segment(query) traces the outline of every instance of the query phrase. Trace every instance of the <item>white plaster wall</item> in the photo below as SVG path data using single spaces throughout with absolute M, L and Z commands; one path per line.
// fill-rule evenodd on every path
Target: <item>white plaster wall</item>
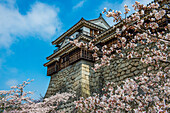
M 105 28 L 108 29 L 108 27 L 104 24 L 103 20 L 99 19 L 101 20 L 91 21 L 91 22 L 95 24 Z

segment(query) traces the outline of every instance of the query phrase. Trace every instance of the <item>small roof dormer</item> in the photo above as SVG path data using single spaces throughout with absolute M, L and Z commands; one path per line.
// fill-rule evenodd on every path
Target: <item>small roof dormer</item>
M 102 16 L 101 12 L 100 15 L 97 19 L 94 19 L 88 21 L 104 28 L 109 29 L 110 27 L 110 26 L 105 20 Z

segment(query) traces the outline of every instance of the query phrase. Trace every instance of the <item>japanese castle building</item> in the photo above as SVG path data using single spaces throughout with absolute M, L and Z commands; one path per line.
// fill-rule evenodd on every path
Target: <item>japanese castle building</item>
M 91 67 L 93 67 L 95 62 L 92 56 L 92 51 L 90 51 L 85 48 L 79 48 L 69 43 L 69 40 L 73 40 L 77 39 L 83 42 L 88 42 L 96 38 L 96 42 L 95 44 L 99 47 L 106 45 L 110 47 L 119 40 L 115 37 L 116 28 L 122 29 L 123 21 L 116 24 L 115 27 L 110 27 L 108 23 L 104 19 L 101 14 L 98 18 L 91 20 L 86 20 L 82 17 L 78 22 L 59 37 L 51 43 L 57 47 L 51 55 L 47 57 L 48 62 L 43 65 L 47 68 L 47 76 L 50 76 L 51 78 L 45 97 L 50 97 L 48 96 L 54 95 L 58 92 L 66 92 L 71 90 L 76 92 L 77 96 L 82 96 L 87 97 L 95 92 L 100 93 L 103 86 L 106 82 L 113 82 L 119 85 L 121 81 L 128 77 L 135 76 L 141 74 L 146 70 L 148 66 L 140 63 L 139 59 L 123 60 L 125 59 L 113 59 L 110 66 L 103 67 L 96 72 L 93 71 Z M 166 27 L 170 23 L 170 19 L 165 15 L 162 19 L 157 22 L 160 28 L 159 30 L 163 30 L 165 25 Z M 169 8 L 170 1 L 164 0 L 164 2 L 160 4 L 161 8 L 165 9 Z M 135 33 L 139 31 L 137 31 L 130 30 L 126 32 Z M 142 50 L 142 46 L 138 48 L 138 52 Z M 145 21 L 149 21 L 145 15 Z M 170 13 L 169 10 L 165 13 Z M 123 32 L 121 35 L 124 36 Z M 156 0 L 153 2 L 158 1 Z M 146 14 L 147 16 L 147 11 Z

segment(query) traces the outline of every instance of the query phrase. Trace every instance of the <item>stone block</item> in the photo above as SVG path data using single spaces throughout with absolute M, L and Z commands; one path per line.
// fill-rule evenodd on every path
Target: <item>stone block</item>
M 124 75 L 125 73 L 125 71 L 123 71 L 122 70 L 121 75 Z
M 116 71 L 112 71 L 112 74 L 115 75 L 118 73 Z
M 133 66 L 129 65 L 128 68 L 129 69 Z
M 116 63 L 112 66 L 117 67 L 117 64 Z
M 118 69 L 118 73 L 122 72 L 122 69 Z
M 125 67 L 121 70 L 127 70 L 129 68 Z
M 118 73 L 117 76 L 120 76 L 122 74 Z
M 135 76 L 133 75 L 135 74 L 131 73 L 127 75 L 128 77 Z
M 116 66 L 118 67 L 122 66 L 121 65 L 121 63 Z
M 131 69 L 131 73 L 132 72 L 136 70 L 136 67 L 132 67 Z
M 108 74 L 103 75 L 106 77 L 107 77 L 110 75 Z
M 135 75 L 139 74 L 139 71 L 137 70 L 135 71 L 134 72 Z
M 109 68 L 106 72 L 106 73 L 110 73 L 110 72 Z
M 134 65 L 134 66 L 138 66 L 139 64 L 139 62 L 135 62 Z
M 142 69 L 144 67 L 140 65 L 141 66 L 136 67 L 139 69 Z
M 128 66 L 129 66 L 129 62 L 126 62 L 125 65 Z
M 120 63 L 119 59 L 118 61 L 117 59 L 116 63 Z
M 77 75 L 77 78 L 76 76 L 75 81 L 80 80 L 81 79 L 81 75 Z
M 121 68 L 125 67 L 126 65 L 125 64 L 121 64 L 120 67 Z
M 130 70 L 128 70 L 127 69 L 126 74 L 129 74 L 130 72 Z
M 111 70 L 114 66 L 112 63 L 110 66 L 110 68 Z

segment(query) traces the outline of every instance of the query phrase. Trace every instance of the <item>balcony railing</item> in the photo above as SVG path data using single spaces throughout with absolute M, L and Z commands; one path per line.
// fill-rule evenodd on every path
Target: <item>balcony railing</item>
M 63 69 L 74 63 L 79 60 L 82 59 L 90 61 L 94 61 L 94 58 L 92 56 L 92 52 L 87 50 L 88 49 L 80 48 L 82 49 L 78 49 L 72 52 L 67 54 L 68 55 L 61 56 L 59 63 L 55 64 L 52 65 L 54 66 L 48 67 L 47 76 L 51 76 L 51 75 L 56 73 L 62 69 Z
M 53 68 L 51 68 L 47 70 L 47 74 L 48 76 L 54 74 L 52 73 L 56 72 L 56 70 L 54 66 Z
M 49 67 L 48 66 L 47 72 L 47 76 L 49 76 L 57 72 L 58 72 L 59 68 L 58 70 L 58 64 L 54 63 L 54 64 Z

